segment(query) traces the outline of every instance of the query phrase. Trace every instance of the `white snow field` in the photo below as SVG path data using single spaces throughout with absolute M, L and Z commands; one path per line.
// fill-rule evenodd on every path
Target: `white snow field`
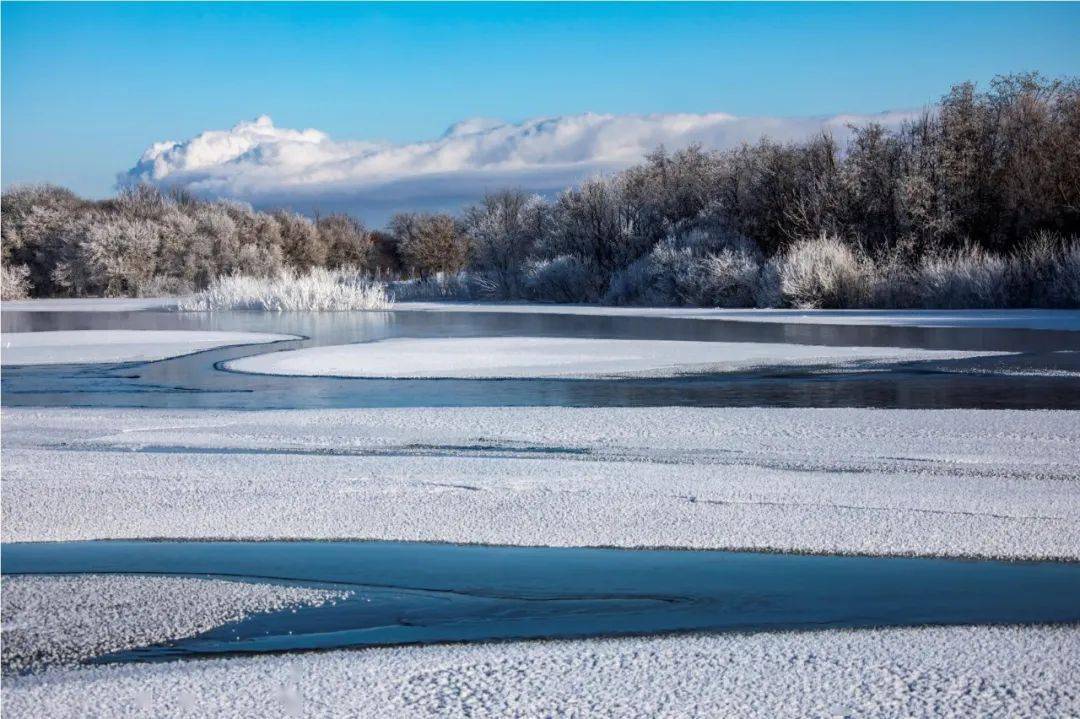
M 566 407 L 264 411 L 33 409 L 4 409 L 2 537 L 5 542 L 105 538 L 350 538 L 528 545 L 721 548 L 843 553 L 1080 559 L 1080 411 L 822 409 L 572 408 Z
M 33 365 L 91 363 L 111 363 L 158 360 L 226 346 L 269 343 L 300 338 L 292 335 L 243 332 L 169 330 L 66 330 L 52 331 L 6 333 L 0 335 L 0 361 L 4 365 Z
M 289 609 L 305 605 L 320 605 L 346 596 L 350 593 L 287 586 L 194 578 L 114 575 L 81 575 L 77 576 L 7 576 L 3 581 L 2 667 L 5 672 L 37 669 L 47 665 L 72 664 L 95 656 L 194 635 L 226 623 L 238 621 L 251 614 Z
M 4 712 L 7 717 L 213 717 L 538 717 L 747 718 L 828 717 L 1072 717 L 1080 715 L 1080 627 L 970 627 L 745 634 L 376 649 L 203 661 L 61 669 L 4 680 Z
M 757 366 L 828 364 L 854 362 L 873 363 L 960 359 L 1001 353 L 941 351 L 884 347 L 843 347 L 773 343 L 602 339 L 545 337 L 482 337 L 474 338 L 394 338 L 373 342 L 315 347 L 268 353 L 230 361 L 224 366 L 231 370 L 263 374 L 320 376 L 404 378 L 522 378 L 550 377 L 573 378 L 645 375 L 660 376 L 692 372 L 732 371 Z

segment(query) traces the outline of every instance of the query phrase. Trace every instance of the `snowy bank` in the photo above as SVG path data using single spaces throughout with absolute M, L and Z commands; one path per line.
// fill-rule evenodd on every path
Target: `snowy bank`
M 477 338 L 396 338 L 366 343 L 314 347 L 247 357 L 225 363 L 227 369 L 253 373 L 286 375 L 401 378 L 515 378 L 548 377 L 575 378 L 643 375 L 666 376 L 691 372 L 722 372 L 757 366 L 811 365 L 841 363 L 869 363 L 961 359 L 997 353 L 942 351 L 885 347 L 846 347 L 769 343 L 564 338 L 552 337 L 481 337 Z
M 36 312 L 125 312 L 155 310 L 170 310 L 176 307 L 179 298 L 171 297 L 145 298 L 51 298 L 5 301 L 0 306 L 3 311 Z
M 195 635 L 254 613 L 278 611 L 305 605 L 319 605 L 344 596 L 348 593 L 277 585 L 193 578 L 113 575 L 78 575 L 74 576 L 6 576 L 3 581 L 2 665 L 5 672 L 40 668 L 47 665 L 72 664 L 104 654 Z
M 1080 310 L 1021 309 L 965 310 L 827 310 L 695 308 L 675 307 L 616 307 L 610 306 L 536 303 L 424 302 L 403 301 L 394 303 L 392 311 L 464 312 L 530 314 L 557 314 L 626 317 L 664 317 L 724 321 L 836 325 L 900 326 L 957 328 L 976 327 L 1080 331 Z M 44 312 L 73 311 L 115 312 L 174 309 L 181 298 L 63 298 L 8 301 L 2 304 L 3 311 Z
M 1080 672 L 1080 629 L 1073 627 L 957 627 L 907 629 L 750 634 L 399 648 L 53 670 L 45 674 L 4 680 L 4 716 L 21 717 L 195 717 L 504 717 L 511 716 L 668 717 L 741 717 L 770 719 L 816 716 L 885 716 L 922 717 L 959 716 L 1060 717 L 1080 715 L 1076 678 Z
M 395 311 L 468 312 L 557 314 L 631 317 L 664 317 L 724 321 L 807 324 L 937 327 L 984 327 L 1080 331 L 1080 310 L 840 310 L 746 309 L 659 307 L 618 307 L 594 305 L 519 303 L 431 302 L 406 302 L 395 304 Z
M 444 541 L 520 545 L 720 548 L 842 553 L 1080 559 L 1080 412 L 944 410 L 616 408 L 581 409 L 552 407 L 271 411 L 4 409 L 2 536 L 5 541 L 113 538 L 334 538 Z
M 300 338 L 292 335 L 244 332 L 165 330 L 67 330 L 56 331 L 5 333 L 0 336 L 0 357 L 3 365 L 30 365 L 96 363 L 111 363 L 158 360 L 226 346 L 269 343 Z

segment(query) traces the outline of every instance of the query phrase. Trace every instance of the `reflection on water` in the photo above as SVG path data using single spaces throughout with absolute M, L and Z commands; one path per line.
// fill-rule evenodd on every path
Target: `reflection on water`
M 383 542 L 141 542 L 111 541 L 3 545 L 2 561 L 4 573 L 111 572 L 219 575 L 353 589 L 353 598 L 333 605 L 255 617 L 166 645 L 105 656 L 100 661 L 164 659 L 201 654 L 521 638 L 596 636 L 684 631 L 767 630 L 802 628 L 1080 621 L 1080 564 L 790 555 L 742 552 L 503 547 Z
M 216 365 L 229 359 L 269 351 L 266 347 L 227 348 L 149 364 L 5 368 L 3 375 L 3 405 L 247 408 L 540 405 L 583 406 L 853 406 L 927 408 L 1080 408 L 1080 382 L 1075 377 L 1031 374 L 990 374 L 989 369 L 1080 370 L 1080 332 L 987 328 L 937 328 L 763 324 L 655 317 L 616 317 L 534 314 L 393 311 L 345 313 L 2 312 L 4 332 L 82 329 L 151 329 L 240 330 L 301 335 L 310 339 L 275 345 L 273 350 L 377 340 L 390 337 L 543 336 L 797 343 L 837 346 L 882 346 L 1022 352 L 1021 357 L 979 359 L 944 363 L 911 363 L 883 371 L 822 372 L 808 367 L 676 378 L 601 380 L 384 380 L 255 376 L 222 371 Z

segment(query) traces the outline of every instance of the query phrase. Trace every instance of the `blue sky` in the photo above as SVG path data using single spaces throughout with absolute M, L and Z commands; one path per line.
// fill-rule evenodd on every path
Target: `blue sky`
M 491 117 L 514 123 L 533 118 L 599 113 L 615 115 L 722 112 L 742 116 L 799 117 L 922 107 L 962 79 L 984 82 L 999 73 L 1034 69 L 1051 76 L 1080 74 L 1080 5 L 1074 4 L 663 4 L 90 4 L 30 4 L 5 2 L 2 7 L 2 184 L 50 180 L 94 197 L 111 193 L 118 173 L 129 170 L 152 143 L 164 140 L 185 141 L 208 129 L 223 130 L 266 113 L 277 128 L 315 128 L 334 140 L 381 141 L 397 146 L 437 138 L 453 123 L 472 117 Z

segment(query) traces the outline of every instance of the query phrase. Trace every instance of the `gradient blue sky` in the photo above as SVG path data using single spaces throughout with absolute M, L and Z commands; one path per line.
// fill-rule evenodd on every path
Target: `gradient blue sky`
M 2 8 L 2 185 L 50 180 L 94 197 L 111 193 L 117 173 L 129 169 L 152 142 L 187 139 L 208 128 L 224 128 L 265 113 L 280 127 L 317 128 L 337 138 L 406 142 L 437 137 L 453 122 L 478 115 L 509 120 L 592 111 L 617 114 L 720 111 L 740 115 L 799 116 L 920 107 L 942 94 L 952 82 L 968 79 L 984 82 L 999 73 L 1034 69 L 1051 76 L 1080 74 L 1080 4 L 730 4 L 481 4 L 40 4 L 4 2 Z

